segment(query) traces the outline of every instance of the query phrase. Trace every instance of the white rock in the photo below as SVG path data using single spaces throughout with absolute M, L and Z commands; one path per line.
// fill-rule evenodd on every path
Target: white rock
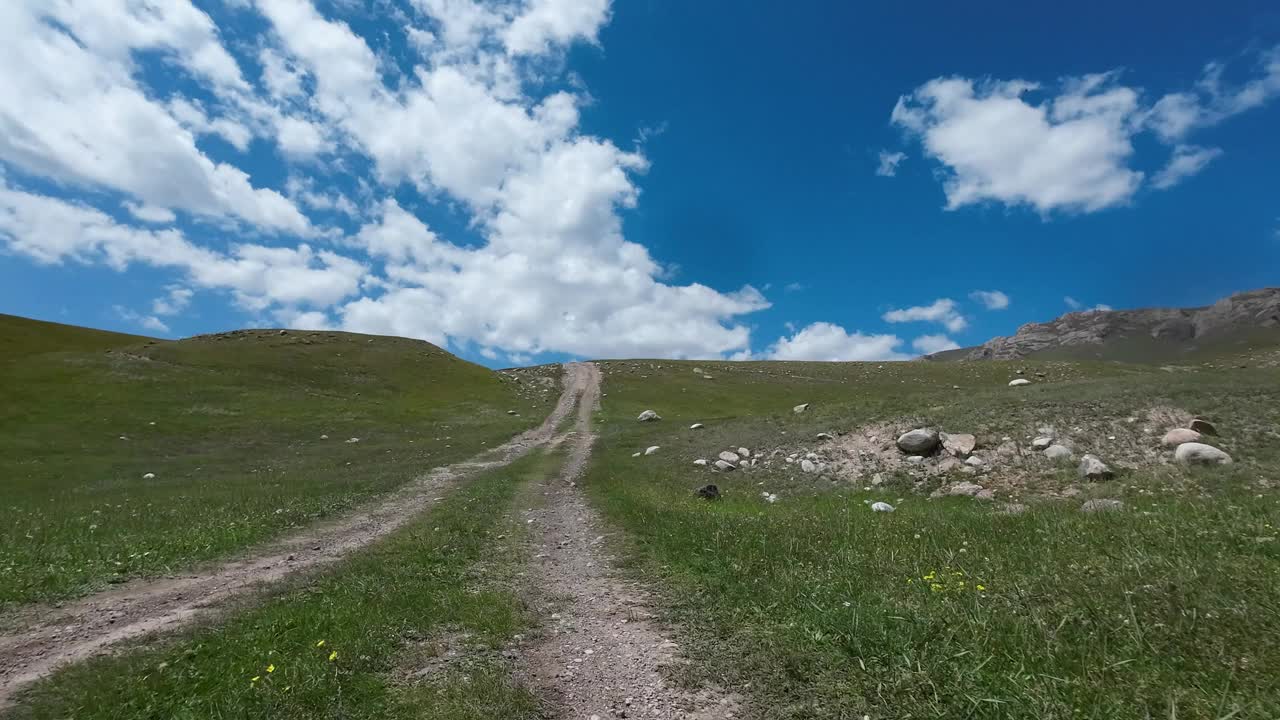
M 891 513 L 895 511 L 895 507 L 885 502 L 877 501 L 870 506 L 873 511 L 878 512 L 887 512 Z
M 322 434 L 320 437 L 320 439 L 324 440 L 329 439 L 329 436 L 326 434 Z
M 637 418 L 638 421 L 643 422 L 647 422 L 661 420 L 661 418 L 654 410 L 644 410 Z
M 651 455 L 657 452 L 660 448 L 660 446 L 650 446 L 644 451 L 644 455 Z
M 1030 380 L 1023 378 L 1019 378 L 1009 382 L 1008 385 L 1011 387 L 1015 387 L 1028 385 L 1032 384 Z
M 1032 448 L 1038 450 L 1044 450 L 1054 444 L 1054 437 L 1045 435 L 1047 436 L 1041 436 L 1034 439 L 1031 444 Z
M 907 462 L 914 464 L 923 464 L 926 459 L 924 456 L 917 455 L 907 456 Z
M 1233 460 L 1227 453 L 1215 447 L 1203 443 L 1189 442 L 1178 446 L 1175 452 L 1175 459 L 1179 462 L 1186 464 L 1199 464 L 1203 465 L 1224 464 L 1230 464 Z
M 980 457 L 976 456 L 971 456 L 965 460 L 965 464 L 972 467 L 982 467 L 986 464 Z
M 637 458 L 642 456 L 642 452 L 636 452 L 632 454 L 632 458 Z
M 1073 452 L 1068 448 L 1062 445 L 1052 444 L 1043 451 L 1044 456 L 1050 460 L 1055 461 L 1070 461 L 1073 457 Z
M 719 453 L 718 457 L 722 460 L 733 463 L 738 463 L 740 460 L 740 456 L 732 451 L 723 451 Z
M 690 426 L 691 431 L 692 430 L 701 429 L 705 427 L 704 424 L 700 423 L 695 423 Z
M 1175 448 L 1185 443 L 1197 443 L 1202 439 L 1202 435 L 1198 431 L 1182 428 L 1177 428 L 1169 431 L 1164 435 L 1161 441 L 1162 445 L 1167 448 Z
M 153 473 L 149 472 L 143 475 L 142 478 L 148 480 L 153 479 L 157 476 Z
M 737 451 L 740 456 L 744 458 L 750 457 L 751 454 L 749 449 L 744 447 L 738 447 Z
M 820 432 L 814 437 L 818 440 L 829 441 L 835 438 L 829 433 L 824 432 Z
M 816 464 L 812 461 L 808 459 L 801 460 L 801 468 L 803 472 L 810 473 L 815 472 L 817 468 Z
M 794 407 L 793 410 L 794 413 L 799 414 L 805 412 L 809 408 L 810 404 L 808 403 L 804 403 Z
M 737 468 L 735 464 L 721 459 L 715 461 L 714 466 L 717 470 L 724 471 L 731 471 Z
M 709 463 L 705 458 L 700 458 L 693 461 L 693 464 L 699 466 L 705 466 Z
M 347 443 L 357 443 L 361 440 L 357 437 L 352 437 L 345 441 Z
M 762 498 L 771 503 L 775 503 L 778 499 L 777 495 L 769 493 L 766 491 L 761 493 Z

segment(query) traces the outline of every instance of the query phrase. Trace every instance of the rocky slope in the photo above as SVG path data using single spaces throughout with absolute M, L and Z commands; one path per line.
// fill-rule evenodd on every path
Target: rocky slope
M 1260 345 L 1280 343 L 1280 288 L 1267 288 L 1234 294 L 1207 307 L 1180 309 L 1149 309 L 1106 311 L 1095 310 L 1069 313 L 1047 323 L 1032 323 L 1022 326 L 1014 336 L 995 338 L 977 347 L 939 353 L 927 358 L 937 360 L 1017 359 L 1027 357 L 1048 357 L 1140 361 L 1165 361 L 1194 352 L 1220 348 L 1246 350 Z

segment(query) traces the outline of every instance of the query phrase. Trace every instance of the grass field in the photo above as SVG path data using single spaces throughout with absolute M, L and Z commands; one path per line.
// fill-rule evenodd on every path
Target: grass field
M 1280 374 L 1273 370 L 1165 372 L 1151 367 L 1048 363 L 760 364 L 607 362 L 601 439 L 586 485 L 609 517 L 629 533 L 622 545 L 633 570 L 666 590 L 671 620 L 684 631 L 694 663 L 677 671 L 691 683 L 710 681 L 744 690 L 759 718 L 923 718 L 956 717 L 1063 718 L 1268 718 L 1280 716 L 1280 643 L 1280 492 Z M 871 490 L 776 469 L 714 474 L 690 463 L 731 446 L 761 449 L 900 417 L 986 437 L 1026 437 L 1038 424 L 1056 419 L 1064 425 L 1137 414 L 1157 403 L 1212 416 L 1224 433 L 1214 441 L 1238 459 L 1230 467 L 1192 472 L 1161 466 L 1127 472 L 1110 483 L 1087 484 L 1081 499 L 1035 503 L 1024 515 L 999 515 L 990 504 L 967 499 L 928 500 L 900 484 Z M 1091 495 L 1125 499 L 1126 513 L 1080 513 L 1080 500 Z M 1015 368 L 1045 373 L 1045 380 L 1027 388 L 1007 388 Z M 714 504 L 696 498 L 692 490 L 707 481 L 719 484 L 726 497 Z M 651 407 L 665 417 L 658 423 L 635 423 L 636 414 Z M 898 505 L 893 514 L 870 513 L 870 499 Z M 633 459 L 634 450 L 661 445 L 657 455 Z M 777 504 L 762 501 L 762 490 L 779 495 Z M 797 416 L 791 407 L 811 402 L 810 411 Z
M 558 395 L 544 386 L 537 392 L 423 342 L 340 333 L 249 331 L 168 342 L 0 316 L 0 569 L 0 606 L 71 597 L 132 577 L 172 573 L 199 561 L 218 558 L 287 530 L 332 515 L 404 483 L 432 467 L 462 459 L 540 422 Z
M 210 626 L 179 635 L 157 644 L 72 666 L 35 685 L 7 718 L 121 718 L 162 720 L 222 718 L 400 718 L 454 720 L 529 719 L 540 717 L 541 701 L 514 682 L 499 650 L 533 621 L 514 589 L 514 575 L 524 560 L 519 549 L 525 528 L 512 509 L 520 488 L 558 470 L 562 457 L 536 452 L 504 468 L 474 477 L 415 522 L 317 577 L 295 582 Z M 456 663 L 443 661 L 450 648 L 464 650 Z

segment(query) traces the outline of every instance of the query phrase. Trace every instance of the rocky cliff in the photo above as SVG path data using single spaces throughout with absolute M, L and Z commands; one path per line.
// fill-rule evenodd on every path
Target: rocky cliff
M 1015 359 L 1024 357 L 1057 355 L 1084 358 L 1137 360 L 1167 358 L 1219 345 L 1249 341 L 1280 342 L 1280 288 L 1268 288 L 1235 294 L 1207 307 L 1182 309 L 1095 310 L 1069 313 L 1049 322 L 1024 324 L 1013 336 L 995 338 L 978 347 L 948 352 L 930 359 Z

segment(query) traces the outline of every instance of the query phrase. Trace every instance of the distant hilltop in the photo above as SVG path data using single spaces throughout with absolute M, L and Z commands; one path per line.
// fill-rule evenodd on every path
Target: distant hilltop
M 942 352 L 927 356 L 926 360 L 969 360 L 1037 358 L 1115 360 L 1137 362 L 1164 362 L 1198 352 L 1232 351 L 1280 345 L 1280 288 L 1273 287 L 1237 293 L 1206 307 L 1177 309 L 1160 308 L 1129 310 L 1092 310 L 1072 312 L 1046 323 L 1030 323 L 1020 327 L 1014 336 L 994 338 L 980 346 Z

